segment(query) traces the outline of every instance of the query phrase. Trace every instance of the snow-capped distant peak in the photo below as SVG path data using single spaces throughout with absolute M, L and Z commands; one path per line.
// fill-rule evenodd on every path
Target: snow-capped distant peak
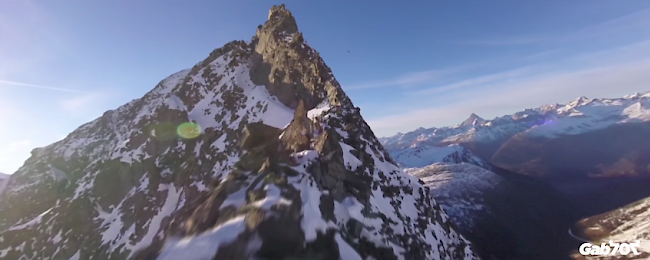
M 646 122 L 650 120 L 650 91 L 642 94 L 636 93 L 620 98 L 590 98 L 582 96 L 568 103 L 547 105 L 532 109 L 527 109 L 508 115 L 489 120 L 485 120 L 474 114 L 457 126 L 425 129 L 419 128 L 413 131 L 388 137 L 384 137 L 380 139 L 386 148 L 390 150 L 402 149 L 417 143 L 440 144 L 471 142 L 488 142 L 508 139 L 519 133 L 525 132 L 530 135 L 551 138 L 563 135 L 572 135 L 605 128 L 617 124 L 635 122 Z
M 469 163 L 486 169 L 490 168 L 489 164 L 485 161 L 479 158 L 463 147 L 456 144 L 440 147 L 423 144 L 415 144 L 410 147 L 398 150 L 393 150 L 389 152 L 392 158 L 401 166 L 405 168 L 411 168 L 424 167 L 431 164 L 443 162 L 454 163 Z
M 643 95 L 637 92 L 633 92 L 635 93 L 628 95 L 626 95 L 622 98 L 627 99 L 631 99 L 638 98 L 642 96 Z M 649 91 L 648 93 L 650 93 Z
M 585 105 L 594 100 L 589 98 L 588 98 L 584 96 L 580 96 L 582 97 L 579 97 L 573 101 L 567 104 L 567 106 L 569 106 L 573 107 L 581 105 Z
M 486 122 L 487 121 L 474 113 L 472 113 L 466 120 L 459 125 L 460 126 L 462 127 L 467 126 L 473 126 L 480 125 Z

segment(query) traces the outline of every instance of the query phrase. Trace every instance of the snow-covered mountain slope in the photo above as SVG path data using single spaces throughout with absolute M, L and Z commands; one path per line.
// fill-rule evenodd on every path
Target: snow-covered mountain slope
M 212 52 L 208 58 L 191 68 L 171 75 L 143 97 L 132 101 L 75 130 L 62 141 L 32 151 L 32 155 L 14 175 L 0 206 L 0 259 L 302 259 L 306 258 L 339 259 L 477 259 L 467 241 L 455 230 L 451 221 L 418 179 L 400 170 L 383 148 L 316 51 L 306 44 L 290 12 L 282 6 L 273 6 L 267 21 L 249 42 L 234 41 Z
M 573 242 L 566 232 L 566 228 L 575 219 L 568 211 L 573 205 L 567 203 L 566 199 L 558 195 L 548 186 L 527 177 L 518 175 L 493 166 L 489 170 L 470 163 L 442 162 L 419 168 L 409 168 L 404 171 L 421 179 L 431 190 L 431 194 L 448 214 L 461 233 L 471 241 L 483 259 L 541 259 L 563 259 L 567 257 L 566 250 L 571 247 Z
M 583 97 L 579 98 L 564 106 L 552 111 L 550 120 L 541 125 L 536 125 L 525 131 L 525 135 L 552 138 L 564 135 L 573 135 L 605 128 L 617 124 L 640 122 L 646 122 L 650 121 L 650 92 L 643 94 L 636 93 L 623 98 L 611 99 L 590 99 Z
M 2 173 L 0 173 L 0 196 L 2 196 L 2 194 L 5 188 L 8 183 L 10 176 L 10 175 Z
M 488 170 L 469 163 L 437 163 L 419 168 L 409 168 L 405 169 L 406 172 L 421 179 L 430 190 L 436 200 L 442 203 L 444 209 L 461 229 L 468 230 L 476 229 L 476 223 L 483 214 L 489 214 L 490 209 L 485 204 L 485 198 L 484 193 L 489 190 L 497 188 L 504 179 L 500 176 Z
M 473 154 L 468 150 L 461 146 L 456 144 L 440 147 L 433 146 L 425 144 L 414 144 L 409 147 L 397 150 L 393 150 L 389 152 L 392 158 L 403 168 L 418 168 L 441 162 L 460 163 L 470 163 L 486 169 L 491 169 L 488 163 Z
M 548 105 L 489 120 L 484 120 L 474 114 L 459 126 L 427 129 L 421 128 L 414 131 L 380 139 L 390 153 L 397 154 L 412 147 L 443 146 L 450 144 L 458 144 L 468 149 L 481 158 L 500 167 L 520 173 L 548 178 L 576 178 L 614 176 L 643 176 L 650 175 L 650 149 L 650 139 L 646 137 L 650 127 L 650 92 L 643 94 L 636 93 L 622 98 L 598 99 L 579 98 L 565 105 Z M 417 155 L 408 156 L 417 159 Z
M 648 135 L 650 131 L 650 122 L 643 122 L 639 123 L 619 124 L 581 134 L 561 136 L 553 138 L 529 136 L 525 133 L 518 134 L 504 143 L 495 153 L 491 160 L 493 164 L 519 173 L 548 179 L 557 182 L 565 182 L 573 180 L 583 180 L 587 178 L 639 178 L 650 177 L 650 139 Z
M 569 225 L 574 218 L 564 210 L 571 207 L 565 200 L 555 195 L 549 187 L 535 180 L 493 166 L 459 145 L 436 147 L 420 143 L 407 148 L 391 152 L 391 156 L 403 167 L 405 172 L 417 177 L 425 183 L 434 198 L 448 214 L 460 232 L 473 242 L 476 249 L 483 259 L 543 259 L 562 259 L 564 249 L 556 246 L 554 250 L 547 250 L 540 241 L 566 241 L 571 239 L 566 233 L 565 227 Z M 432 163 L 422 167 L 417 167 L 425 163 Z
M 650 198 L 646 198 L 612 211 L 581 220 L 576 226 L 573 231 L 580 238 L 590 241 L 594 244 L 600 245 L 601 242 L 608 243 L 608 241 L 633 243 L 638 240 L 641 243 L 637 250 L 642 254 L 638 255 L 629 254 L 626 256 L 594 256 L 584 257 L 575 255 L 576 259 L 612 260 L 623 259 L 629 259 L 646 260 L 650 259 Z
M 650 121 L 650 92 L 642 94 L 637 93 L 620 98 L 614 98 L 592 99 L 581 97 L 564 105 L 548 105 L 532 109 L 527 109 L 513 114 L 500 117 L 490 120 L 484 120 L 473 113 L 465 122 L 457 126 L 425 129 L 420 128 L 408 133 L 399 133 L 393 136 L 380 138 L 380 140 L 388 150 L 402 149 L 417 143 L 437 144 L 442 143 L 458 143 L 475 142 L 484 143 L 496 141 L 504 141 L 518 133 L 524 133 L 529 136 L 553 138 L 565 135 L 574 135 L 605 128 L 619 124 Z

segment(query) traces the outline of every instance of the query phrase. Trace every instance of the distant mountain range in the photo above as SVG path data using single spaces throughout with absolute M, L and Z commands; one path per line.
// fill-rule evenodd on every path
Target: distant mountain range
M 388 151 L 397 151 L 414 145 L 445 146 L 452 144 L 458 144 L 465 147 L 480 157 L 496 165 L 519 173 L 550 178 L 605 177 L 614 175 L 641 176 L 649 175 L 650 169 L 650 139 L 646 136 L 650 129 L 650 92 L 641 94 L 637 93 L 620 98 L 592 99 L 581 97 L 565 105 L 548 105 L 533 109 L 527 109 L 514 114 L 500 117 L 490 120 L 485 120 L 473 114 L 465 121 L 457 126 L 437 128 L 420 128 L 408 133 L 400 133 L 393 136 L 379 138 Z
M 590 238 L 606 238 L 627 239 L 648 237 L 644 229 L 629 228 L 635 225 L 644 226 L 649 223 L 647 199 L 628 206 L 624 205 L 650 196 L 650 137 L 650 92 L 629 95 L 622 98 L 592 99 L 581 97 L 565 105 L 549 105 L 487 120 L 474 114 L 457 126 L 415 130 L 380 139 L 391 155 L 408 172 L 421 178 L 432 190 L 432 194 L 443 205 L 467 237 L 476 242 L 479 250 L 489 248 L 489 252 L 481 251 L 483 257 L 495 256 L 499 259 L 565 259 L 572 248 L 577 249 L 578 239 L 567 239 L 567 232 L 580 218 L 585 218 L 575 229 L 576 233 L 596 230 L 595 223 L 606 223 L 599 234 Z M 525 255 L 521 250 L 539 244 L 530 235 L 537 235 L 549 237 L 554 235 L 564 242 L 549 246 L 560 249 L 557 256 Z M 496 245 L 477 236 L 475 232 L 489 232 L 494 229 L 507 230 Z M 553 223 L 536 232 L 525 232 L 534 228 L 520 223 Z M 516 251 L 498 251 L 500 245 Z M 542 216 L 548 220 L 535 219 L 535 215 Z
M 510 115 L 503 116 L 490 120 L 486 120 L 474 114 L 457 126 L 435 128 L 419 128 L 413 131 L 380 138 L 386 149 L 392 150 L 404 148 L 416 143 L 441 144 L 439 143 L 492 142 L 499 140 L 508 139 L 516 134 L 521 133 L 533 137 L 555 138 L 566 135 L 573 135 L 605 128 L 619 124 L 650 121 L 650 91 L 642 94 L 636 93 L 620 98 L 589 99 L 585 97 L 581 97 L 564 105 L 557 104 L 547 105 L 532 109 L 526 109 Z
M 490 167 L 486 161 L 474 155 L 467 149 L 459 145 L 454 144 L 446 146 L 440 147 L 431 146 L 426 144 L 420 144 L 416 143 L 407 148 L 391 151 L 392 158 L 403 168 L 411 168 L 424 167 L 436 163 L 444 162 L 457 163 L 468 163 L 488 169 Z

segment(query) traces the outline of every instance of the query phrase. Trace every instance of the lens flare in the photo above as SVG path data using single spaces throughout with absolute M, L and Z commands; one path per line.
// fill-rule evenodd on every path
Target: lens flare
M 193 122 L 187 122 L 180 124 L 177 129 L 177 134 L 181 137 L 187 139 L 192 139 L 198 137 L 201 133 L 201 129 L 199 125 Z

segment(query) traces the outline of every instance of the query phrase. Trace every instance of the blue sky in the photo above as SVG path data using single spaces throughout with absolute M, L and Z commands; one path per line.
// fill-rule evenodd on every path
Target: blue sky
M 410 1 L 406 3 L 394 1 L 286 1 L 307 41 L 320 53 L 378 136 L 385 136 L 422 127 L 455 125 L 473 112 L 489 118 L 549 103 L 565 103 L 580 96 L 597 97 L 614 97 L 650 89 L 650 2 L 643 0 L 616 1 Z M 32 149 L 59 140 L 77 127 L 130 100 L 140 97 L 168 75 L 191 66 L 203 59 L 214 49 L 233 39 L 250 39 L 258 25 L 264 22 L 272 2 L 266 1 L 168 1 L 144 1 L 0 1 L 0 126 L 0 172 L 12 173 L 23 163 Z

